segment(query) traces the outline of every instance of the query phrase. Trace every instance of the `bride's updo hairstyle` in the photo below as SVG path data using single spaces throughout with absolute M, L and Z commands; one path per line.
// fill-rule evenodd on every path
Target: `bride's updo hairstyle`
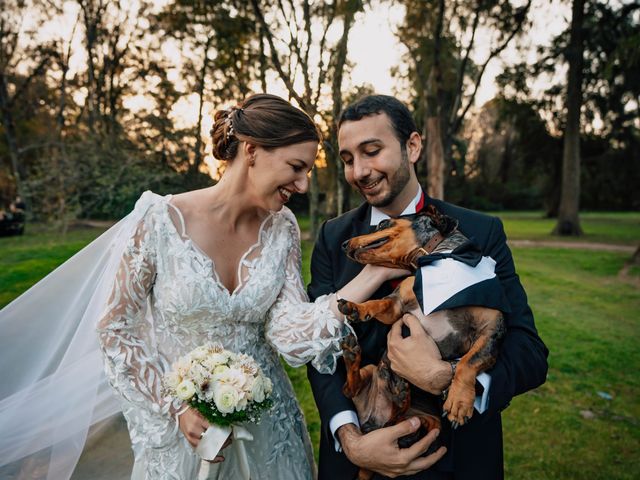
M 211 131 L 213 143 L 213 154 L 216 159 L 229 161 L 236 157 L 240 143 L 244 141 L 267 149 L 281 147 L 309 141 L 321 142 L 321 134 L 318 128 L 310 117 L 304 112 L 278 96 L 267 94 L 256 94 L 248 98 L 240 105 L 224 110 L 218 110 L 214 117 L 215 122 Z

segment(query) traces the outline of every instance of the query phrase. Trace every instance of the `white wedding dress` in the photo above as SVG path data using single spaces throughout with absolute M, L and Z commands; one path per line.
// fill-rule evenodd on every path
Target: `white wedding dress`
M 309 361 L 326 373 L 334 371 L 343 325 L 329 310 L 330 296 L 321 297 L 314 304 L 308 302 L 301 276 L 300 236 L 295 217 L 286 207 L 268 216 L 261 226 L 257 243 L 245 253 L 238 267 L 239 285 L 230 293 L 218 279 L 213 262 L 186 234 L 181 214 L 171 203 L 171 196 L 162 197 L 145 191 L 132 214 L 139 221 L 123 242 L 122 253 L 113 271 L 105 304 L 97 320 L 97 335 L 109 382 L 119 395 L 121 408 L 127 421 L 135 457 L 133 479 L 193 479 L 198 477 L 201 461 L 178 428 L 170 412 L 178 406 L 163 393 L 161 378 L 174 360 L 207 341 L 218 342 L 228 349 L 252 355 L 273 383 L 274 408 L 263 415 L 259 423 L 246 425 L 255 440 L 245 443 L 252 479 L 312 479 L 314 474 L 313 455 L 304 420 L 289 380 L 279 361 L 278 353 L 291 365 L 298 366 Z M 211 478 L 230 479 L 241 478 L 234 443 L 224 450 L 225 461 L 211 468 Z

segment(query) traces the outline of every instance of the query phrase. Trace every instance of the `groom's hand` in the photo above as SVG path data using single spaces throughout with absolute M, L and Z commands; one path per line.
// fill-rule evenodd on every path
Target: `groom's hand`
M 363 435 L 354 424 L 348 424 L 341 427 L 337 431 L 343 450 L 351 462 L 358 466 L 392 478 L 401 475 L 411 475 L 429 468 L 444 456 L 447 448 L 441 447 L 435 452 L 425 457 L 422 457 L 439 433 L 439 429 L 433 430 L 426 436 L 407 449 L 398 447 L 397 439 L 414 432 L 419 428 L 420 422 L 417 418 L 413 417 L 393 426 L 379 429 Z
M 452 369 L 450 364 L 442 359 L 439 349 L 432 337 L 427 334 L 419 320 L 413 314 L 405 314 L 401 320 L 394 323 L 388 335 L 387 352 L 391 368 L 394 372 L 421 389 L 438 396 L 452 383 Z M 402 325 L 407 325 L 410 331 L 410 336 L 402 338 Z

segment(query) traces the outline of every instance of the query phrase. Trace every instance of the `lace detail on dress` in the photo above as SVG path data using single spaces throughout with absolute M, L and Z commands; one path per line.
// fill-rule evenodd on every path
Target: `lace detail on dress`
M 322 373 L 330 374 L 334 373 L 337 359 L 342 353 L 339 343 L 335 340 L 342 337 L 343 322 L 335 317 L 328 305 L 335 294 L 320 296 L 314 303 L 310 304 L 303 282 L 301 272 L 302 261 L 300 243 L 300 235 L 296 220 L 288 210 L 281 215 L 290 222 L 290 236 L 291 240 L 290 252 L 287 258 L 284 283 L 276 302 L 269 311 L 266 338 L 291 366 L 297 367 L 311 361 L 316 369 Z
M 300 273 L 299 233 L 293 215 L 287 210 L 271 214 L 262 225 L 257 242 L 239 264 L 240 284 L 231 294 L 217 279 L 212 261 L 191 240 L 180 233 L 170 215 L 169 197 L 156 197 L 126 248 L 114 283 L 108 307 L 98 326 L 99 337 L 109 381 L 122 397 L 136 460 L 135 477 L 158 479 L 193 479 L 200 467 L 200 461 L 175 424 L 172 415 L 177 406 L 162 395 L 161 376 L 177 358 L 207 341 L 219 342 L 227 349 L 252 355 L 274 383 L 274 408 L 256 425 L 247 425 L 255 440 L 246 444 L 253 479 L 312 479 L 313 457 L 305 425 L 291 386 L 277 355 L 277 348 L 291 365 L 300 365 L 311 360 L 326 371 L 332 371 L 339 348 L 341 324 L 326 307 L 326 298 L 314 304 L 308 303 Z M 232 446 L 225 451 L 225 460 L 218 468 L 218 478 L 237 478 L 237 460 Z

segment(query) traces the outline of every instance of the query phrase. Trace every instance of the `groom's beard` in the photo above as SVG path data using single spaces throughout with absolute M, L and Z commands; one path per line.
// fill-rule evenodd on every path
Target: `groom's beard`
M 377 208 L 383 208 L 388 206 L 398 197 L 410 180 L 410 169 L 412 168 L 408 158 L 406 147 L 401 147 L 401 165 L 391 176 L 387 176 L 388 191 L 382 198 L 378 199 L 369 200 L 361 189 L 358 190 L 365 200 L 371 205 Z

